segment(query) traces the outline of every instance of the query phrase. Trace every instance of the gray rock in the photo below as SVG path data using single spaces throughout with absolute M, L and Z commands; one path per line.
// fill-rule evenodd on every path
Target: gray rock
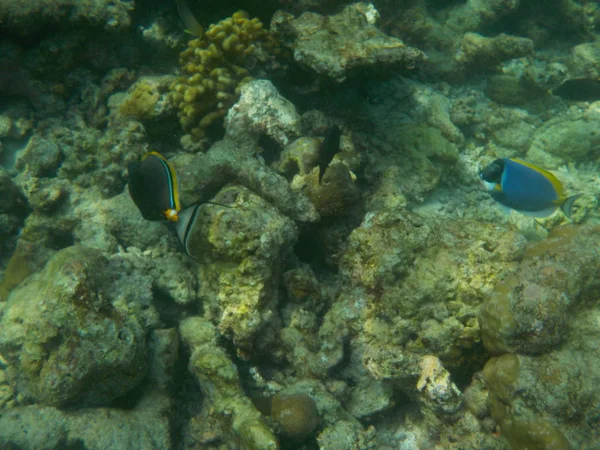
M 5 448 L 21 448 L 31 450 L 40 450 L 74 448 L 85 448 L 89 450 L 122 449 L 170 450 L 171 446 L 168 418 L 165 412 L 169 407 L 169 400 L 164 396 L 152 392 L 145 395 L 132 410 L 126 410 L 103 408 L 91 408 L 75 411 L 63 411 L 54 407 L 34 406 L 17 407 L 3 412 L 0 418 L 0 445 L 11 443 L 16 447 Z
M 419 50 L 405 45 L 401 40 L 386 35 L 376 27 L 379 14 L 372 4 L 364 3 L 356 3 L 346 7 L 342 12 L 328 17 L 307 11 L 295 19 L 291 14 L 280 11 L 275 14 L 271 23 L 271 29 L 285 45 L 293 51 L 294 59 L 302 66 L 315 72 L 319 75 L 339 83 L 356 73 L 369 69 L 379 71 L 392 68 L 414 69 L 426 56 Z
M 129 26 L 131 21 L 130 14 L 134 7 L 134 1 L 127 0 L 8 0 L 3 0 L 0 4 L 0 22 L 4 27 L 21 34 L 32 34 L 38 32 L 41 25 L 53 25 L 80 24 L 84 26 L 95 25 L 110 30 L 125 28 Z
M 12 292 L 0 323 L 0 351 L 8 363 L 10 378 L 24 397 L 40 404 L 53 406 L 76 405 L 104 405 L 134 388 L 144 378 L 147 368 L 146 333 L 141 323 L 148 321 L 147 313 L 151 309 L 151 280 L 147 277 L 129 274 L 127 267 L 121 267 L 118 261 L 109 262 L 99 251 L 83 247 L 69 247 L 53 256 L 42 270 Z

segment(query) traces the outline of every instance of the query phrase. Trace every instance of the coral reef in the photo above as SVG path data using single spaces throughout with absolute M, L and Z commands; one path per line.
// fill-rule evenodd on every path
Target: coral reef
M 264 134 L 281 145 L 286 145 L 290 140 L 300 136 L 300 118 L 293 104 L 279 94 L 271 82 L 267 80 L 255 80 L 244 84 L 241 88 L 239 101 L 229 110 L 226 119 L 226 127 L 230 136 L 234 133 L 239 134 L 241 140 L 249 136 L 257 137 Z
M 232 431 L 240 442 L 242 450 L 267 450 L 279 448 L 278 442 L 275 436 L 251 402 L 245 395 L 240 386 L 239 376 L 235 366 L 226 354 L 216 343 L 217 335 L 216 330 L 211 323 L 199 317 L 195 317 L 183 321 L 180 326 L 180 332 L 183 340 L 191 352 L 189 368 L 198 381 L 207 399 L 207 403 L 204 407 L 205 412 L 201 416 L 197 426 L 189 429 L 190 439 L 202 442 L 202 435 L 211 423 L 211 416 L 216 422 L 225 421 L 230 424 L 230 431 L 220 438 L 226 441 L 236 438 L 230 435 Z
M 528 247 L 516 275 L 505 283 L 499 283 L 494 293 L 481 310 L 480 319 L 484 342 L 494 353 L 503 354 L 488 361 L 483 372 L 486 383 L 490 391 L 489 404 L 492 416 L 513 448 L 531 447 L 549 449 L 593 448 L 600 438 L 595 431 L 589 430 L 583 439 L 580 431 L 590 414 L 595 414 L 596 386 L 595 370 L 588 370 L 597 364 L 597 349 L 588 343 L 594 340 L 597 332 L 592 323 L 597 320 L 598 310 L 594 295 L 598 288 L 596 278 L 588 269 L 597 267 L 598 251 L 587 245 L 589 237 L 598 233 L 597 225 L 578 226 L 567 225 L 556 229 L 543 241 Z
M 444 11 L 440 18 L 425 1 L 416 1 L 399 11 L 389 10 L 390 15 L 386 16 L 391 34 L 399 36 L 419 46 L 430 57 L 424 70 L 449 79 L 460 79 L 474 69 L 481 70 L 493 70 L 498 62 L 530 54 L 534 48 L 532 40 L 506 35 L 490 36 L 482 31 L 491 29 L 494 24 L 516 11 L 521 3 L 517 1 L 498 1 L 486 2 L 474 1 L 452 5 Z
M 361 157 L 351 143 L 351 139 L 341 139 L 348 143 L 341 145 L 343 151 L 337 152 L 322 175 L 318 164 L 319 156 L 323 151 L 323 139 L 310 137 L 301 137 L 284 147 L 279 158 L 273 165 L 276 170 L 289 178 L 293 176 L 291 183 L 292 188 L 297 192 L 305 194 L 316 208 L 321 217 L 343 216 L 347 214 L 359 199 L 359 191 L 356 184 L 356 176 L 353 171 L 357 171 L 360 167 Z
M 0 286 L 0 300 L 6 301 L 10 292 L 32 273 L 33 273 L 43 265 L 40 261 L 40 259 L 35 257 L 37 252 L 34 246 L 26 243 L 22 240 L 20 240 L 11 255 L 6 266 Z
M 598 227 L 578 227 L 571 225 L 566 225 L 554 230 L 545 240 L 527 248 L 517 274 L 508 278 L 496 286 L 493 294 L 482 308 L 479 318 L 484 343 L 489 350 L 495 353 L 512 353 L 535 354 L 546 353 L 563 343 L 567 332 L 564 323 L 569 309 L 577 306 L 577 302 L 586 302 L 585 295 L 596 290 L 595 268 L 598 263 L 599 254 L 596 248 L 587 246 L 588 238 L 598 232 Z
M 525 240 L 515 232 L 505 236 L 504 231 L 464 221 L 432 227 L 416 215 L 403 211 L 369 213 L 361 226 L 351 233 L 340 265 L 344 279 L 342 291 L 324 317 L 321 326 L 316 329 L 297 319 L 282 331 L 287 358 L 297 371 L 323 377 L 341 363 L 343 376 L 352 379 L 355 386 L 344 401 L 346 408 L 358 417 L 369 417 L 390 409 L 397 390 L 418 401 L 430 427 L 441 429 L 440 416 L 451 416 L 478 430 L 481 426 L 464 408 L 460 391 L 449 378 L 448 369 L 458 372 L 469 365 L 478 366 L 485 357 L 480 346 L 476 312 L 493 286 L 497 273 L 513 273 L 524 250 Z M 486 235 L 486 244 L 472 240 Z M 427 446 L 427 437 L 421 436 L 421 445 Z M 435 301 L 440 297 L 446 299 L 442 304 Z
M 266 167 L 254 156 L 262 152 L 258 144 L 259 136 L 255 130 L 264 130 L 266 134 L 271 130 L 276 130 L 279 136 L 293 137 L 293 133 L 288 136 L 282 132 L 295 133 L 295 126 L 290 129 L 289 118 L 294 118 L 296 113 L 288 111 L 284 114 L 272 115 L 268 108 L 257 109 L 246 100 L 233 106 L 226 122 L 228 127 L 225 138 L 213 145 L 209 151 L 195 155 L 192 159 L 188 158 L 181 159 L 181 165 L 176 158 L 175 163 L 181 167 L 181 196 L 183 204 L 191 204 L 203 198 L 202 191 L 206 192 L 211 187 L 224 185 L 232 179 L 256 192 L 266 200 L 271 202 L 283 213 L 300 222 L 314 222 L 320 219 L 315 207 L 302 193 L 294 192 L 283 177 Z M 259 90 L 265 89 L 265 82 L 258 81 L 252 83 L 251 91 L 257 85 Z M 273 92 L 269 87 L 267 92 Z
M 460 49 L 455 61 L 466 70 L 472 69 L 480 67 L 487 68 L 496 66 L 504 61 L 530 55 L 533 51 L 533 43 L 530 39 L 513 37 L 503 34 L 490 38 L 485 37 L 475 33 L 465 33 L 460 43 Z
M 0 254 L 5 255 L 10 255 L 15 246 L 15 242 L 19 229 L 28 210 L 28 206 L 25 197 L 4 168 L 0 166 L 0 206 Z M 2 288 L 0 288 L 0 298 L 3 298 Z
M 548 121 L 536 131 L 526 156 L 529 161 L 551 168 L 555 168 L 577 159 L 583 161 L 590 157 L 600 143 L 600 135 L 597 131 L 600 120 L 600 112 L 593 110 L 583 113 L 573 114 L 566 117 L 558 117 Z
M 273 418 L 278 425 L 282 435 L 292 440 L 301 442 L 305 440 L 314 433 L 319 423 L 319 416 L 315 402 L 311 397 L 305 394 L 288 395 L 276 394 L 271 400 L 271 414 Z
M 272 19 L 271 29 L 282 43 L 293 51 L 295 61 L 302 66 L 329 80 L 339 83 L 359 72 L 367 70 L 382 71 L 396 69 L 413 70 L 424 58 L 424 54 L 417 49 L 408 46 L 398 39 L 387 36 L 375 26 L 379 18 L 379 12 L 369 3 L 356 3 L 345 7 L 340 14 L 327 16 L 306 12 L 295 19 L 291 14 L 279 11 Z
M 71 247 L 56 254 L 41 272 L 11 294 L 3 315 L 0 339 L 0 352 L 11 365 L 11 374 L 21 395 L 40 404 L 59 406 L 72 404 L 93 406 L 104 405 L 132 389 L 144 378 L 147 367 L 146 335 L 142 323 L 152 317 L 152 309 L 142 312 L 142 304 L 148 308 L 151 297 L 149 280 L 141 276 L 124 276 L 115 284 L 116 275 L 120 269 L 116 260 L 111 267 L 99 251 L 78 247 Z M 91 378 L 96 383 L 88 383 Z
M 190 41 L 187 49 L 180 54 L 180 76 L 171 85 L 171 101 L 175 105 L 180 123 L 183 129 L 197 139 L 203 138 L 206 129 L 215 121 L 223 118 L 239 95 L 241 86 L 251 79 L 248 68 L 252 66 L 246 59 L 257 51 L 266 57 L 267 53 L 275 50 L 276 42 L 257 17 L 251 20 L 245 12 L 239 10 L 230 17 L 210 26 L 204 35 Z
M 134 8 L 133 2 L 126 0 L 109 1 L 99 0 L 48 0 L 29 2 L 30 1 L 6 0 L 0 6 L 0 21 L 6 29 L 19 34 L 38 34 L 41 28 L 50 24 L 63 25 L 61 26 L 92 24 L 111 31 L 129 27 L 131 23 L 130 15 Z
M 598 322 L 599 219 L 598 98 L 593 81 L 575 102 L 559 96 L 556 87 L 571 78 L 598 78 L 600 63 L 598 2 L 567 0 L 378 1 L 375 5 L 338 0 L 277 0 L 225 4 L 216 0 L 159 3 L 143 1 L 9 1 L 0 9 L 0 165 L 0 447 L 37 449 L 92 448 L 211 450 L 265 449 L 330 450 L 454 449 L 477 450 L 598 448 Z M 571 194 L 581 193 L 570 221 L 559 212 L 538 222 L 517 213 L 505 215 L 480 184 L 478 172 L 496 158 L 521 158 L 553 171 Z M 162 154 L 177 171 L 178 190 L 170 179 L 154 180 L 170 194 L 178 191 L 183 208 L 177 224 L 145 221 L 127 191 L 128 165 L 152 150 Z M 178 8 L 198 17 L 198 25 L 177 16 Z
M 596 42 L 590 42 L 577 45 L 572 48 L 566 63 L 570 70 L 570 75 L 574 78 L 582 77 L 587 78 L 597 78 L 600 74 L 600 70 L 597 63 L 600 58 L 600 44 Z
M 270 344 L 268 327 L 272 326 L 277 304 L 277 291 L 281 273 L 279 269 L 290 255 L 298 234 L 295 224 L 262 199 L 246 189 L 239 187 L 223 188 L 213 200 L 218 205 L 208 204 L 199 208 L 194 222 L 189 231 L 188 253 L 202 264 L 199 269 L 199 296 L 203 298 L 206 316 L 219 324 L 220 335 L 231 337 L 239 353 L 259 351 Z
M 65 448 L 67 446 L 83 446 L 91 450 L 99 450 L 109 448 L 142 448 L 150 450 L 171 449 L 168 419 L 164 413 L 171 407 L 167 396 L 154 394 L 145 396 L 132 410 L 119 410 L 115 408 L 91 408 L 75 411 L 67 411 L 52 407 L 34 406 L 19 406 L 3 412 L 0 418 L 0 442 L 7 447 L 24 448 L 36 450 Z
M 168 101 L 167 94 L 174 77 L 168 75 L 159 77 L 155 76 L 142 76 L 123 94 L 115 94 L 110 98 L 108 103 L 109 107 L 114 107 L 121 116 L 131 117 L 142 122 L 150 123 L 155 126 L 159 120 L 172 114 L 172 103 Z

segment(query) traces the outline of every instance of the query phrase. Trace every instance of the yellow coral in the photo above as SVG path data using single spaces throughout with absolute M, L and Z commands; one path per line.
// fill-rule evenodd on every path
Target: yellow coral
M 251 80 L 249 72 L 245 67 L 247 57 L 256 52 L 257 46 L 276 54 L 278 49 L 274 38 L 257 18 L 249 19 L 247 12 L 239 11 L 230 17 L 210 26 L 204 35 L 189 41 L 188 46 L 180 55 L 179 61 L 181 74 L 171 86 L 169 98 L 177 110 L 178 118 L 183 129 L 194 137 L 200 139 L 204 137 L 206 128 L 216 121 L 222 119 L 239 96 L 241 85 Z
M 152 115 L 152 111 L 160 99 L 160 94 L 158 91 L 157 86 L 146 80 L 141 80 L 130 89 L 129 94 L 120 106 L 119 110 L 122 115 L 131 116 L 138 118 L 145 118 Z

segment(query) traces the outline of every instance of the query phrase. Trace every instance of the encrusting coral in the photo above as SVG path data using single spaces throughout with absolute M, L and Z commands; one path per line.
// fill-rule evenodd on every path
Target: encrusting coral
M 600 256 L 596 247 L 587 245 L 589 237 L 597 234 L 600 229 L 596 226 L 579 227 L 572 225 L 566 225 L 552 231 L 545 240 L 528 247 L 520 264 L 518 273 L 499 282 L 479 312 L 479 323 L 484 344 L 489 351 L 495 354 L 509 353 L 532 354 L 545 353 L 561 345 L 566 340 L 568 327 L 564 326 L 569 316 L 568 311 L 586 298 L 582 293 L 592 292 L 596 285 L 596 269 Z
M 105 405 L 137 386 L 144 377 L 147 370 L 146 332 L 141 323 L 152 323 L 156 318 L 151 307 L 150 278 L 141 276 L 126 276 L 116 282 L 116 274 L 128 267 L 115 260 L 109 261 L 97 250 L 79 246 L 72 246 L 55 254 L 41 271 L 28 282 L 12 292 L 4 312 L 0 334 L 0 350 L 10 365 L 10 376 L 14 378 L 15 386 L 25 399 L 52 406 L 77 405 L 91 406 Z M 92 378 L 96 383 L 87 383 Z
M 276 52 L 277 45 L 275 39 L 263 26 L 260 20 L 256 18 L 250 19 L 247 13 L 239 10 L 230 17 L 210 26 L 204 35 L 190 41 L 187 48 L 180 55 L 179 59 L 181 76 L 171 85 L 171 100 L 176 106 L 178 118 L 183 129 L 199 140 L 203 137 L 206 129 L 215 121 L 223 118 L 240 94 L 240 89 L 243 84 L 251 80 L 247 58 L 255 53 L 260 45 L 263 50 Z
M 376 27 L 380 15 L 372 4 L 362 2 L 346 6 L 339 14 L 327 16 L 306 12 L 296 18 L 290 14 L 280 10 L 272 17 L 271 28 L 283 44 L 293 51 L 294 58 L 299 65 L 313 71 L 320 77 L 339 83 L 367 70 L 384 71 L 393 68 L 408 71 L 412 70 L 426 58 L 422 51 L 405 45 L 400 39 L 387 36 Z

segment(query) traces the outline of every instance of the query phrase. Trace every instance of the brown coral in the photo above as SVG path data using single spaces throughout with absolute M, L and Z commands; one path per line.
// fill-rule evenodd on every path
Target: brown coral
M 277 394 L 272 398 L 271 409 L 272 416 L 279 426 L 281 434 L 287 438 L 296 441 L 303 441 L 312 435 L 317 427 L 320 420 L 315 401 L 309 396 L 305 394 L 286 395 L 282 394 Z

